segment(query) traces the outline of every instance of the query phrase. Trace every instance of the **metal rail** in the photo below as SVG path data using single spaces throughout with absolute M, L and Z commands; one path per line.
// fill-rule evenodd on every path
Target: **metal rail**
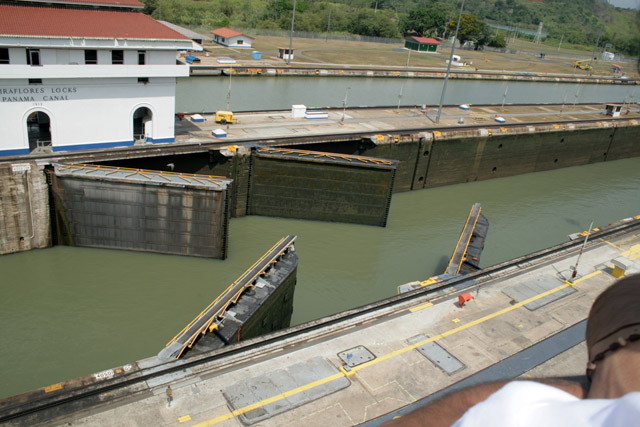
M 522 264 L 533 267 L 533 263 L 543 263 L 545 258 L 579 247 L 584 243 L 579 239 L 560 244 L 469 274 L 448 280 L 437 286 L 419 289 L 392 297 L 315 321 L 309 322 L 254 339 L 246 343 L 239 343 L 210 354 L 204 354 L 176 363 L 168 363 L 165 368 L 156 367 L 151 369 L 135 371 L 128 375 L 89 385 L 83 388 L 75 389 L 64 395 L 45 397 L 31 403 L 29 408 L 16 407 L 12 413 L 11 408 L 0 415 L 0 423 L 12 420 L 39 412 L 146 381 L 161 376 L 180 371 L 236 354 L 252 350 L 309 333 L 317 329 L 353 319 L 372 312 L 410 302 L 413 298 L 430 294 L 468 280 L 474 280 L 482 286 L 482 280 L 488 281 L 502 274 L 507 274 L 509 270 Z M 603 244 L 600 239 L 617 234 L 629 232 L 635 229 L 640 231 L 640 214 L 629 221 L 622 221 L 603 228 L 599 231 L 592 234 L 592 239 L 588 245 L 590 247 Z
M 455 275 L 459 273 L 461 267 L 465 257 L 469 243 L 473 234 L 477 222 L 480 216 L 482 208 L 480 203 L 475 203 L 472 207 L 466 222 L 461 233 L 459 240 L 454 250 L 453 254 L 445 271 L 445 274 Z

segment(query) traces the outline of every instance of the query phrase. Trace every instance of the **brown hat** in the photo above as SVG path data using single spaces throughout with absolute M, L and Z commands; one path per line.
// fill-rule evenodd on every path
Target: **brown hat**
M 616 282 L 599 295 L 592 306 L 587 322 L 586 335 L 588 354 L 590 364 L 602 359 L 607 351 L 613 351 L 622 346 L 626 345 L 627 341 L 640 338 L 640 274 L 636 274 L 624 278 Z

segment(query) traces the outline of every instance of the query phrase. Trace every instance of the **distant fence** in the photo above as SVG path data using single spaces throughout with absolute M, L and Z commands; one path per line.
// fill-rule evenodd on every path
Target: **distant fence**
M 364 36 L 345 33 L 329 33 L 294 31 L 294 37 L 297 38 L 324 39 L 341 40 L 371 42 L 393 44 L 403 43 L 403 39 L 399 38 L 388 38 Z M 286 30 L 262 29 L 238 29 L 238 31 L 251 35 L 275 36 L 280 37 L 290 37 L 290 31 Z
M 403 38 L 388 38 L 364 36 L 345 33 L 338 33 L 294 31 L 294 37 L 297 38 L 324 39 L 357 41 L 392 44 L 404 43 Z M 283 37 L 290 38 L 290 30 L 266 29 L 244 28 L 233 27 L 235 30 L 251 36 L 268 36 Z M 210 29 L 201 27 L 190 28 L 191 30 L 203 35 L 207 39 L 211 39 Z

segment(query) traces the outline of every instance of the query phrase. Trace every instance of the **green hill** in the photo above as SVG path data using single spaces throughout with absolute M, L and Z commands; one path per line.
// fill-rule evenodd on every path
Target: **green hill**
M 567 44 L 582 46 L 587 50 L 592 50 L 598 38 L 600 48 L 610 42 L 613 52 L 634 56 L 640 56 L 639 12 L 610 6 L 605 0 L 465 0 L 465 12 L 471 13 L 488 23 L 535 31 L 541 21 L 546 43 L 557 45 L 561 41 Z M 299 32 L 317 32 L 348 33 L 377 37 L 400 38 L 405 31 L 415 29 L 416 23 L 409 18 L 421 17 L 428 28 L 420 26 L 422 34 L 443 36 L 446 22 L 457 18 L 460 2 L 453 0 L 296 0 L 295 30 Z M 294 0 L 141 0 L 146 4 L 145 12 L 158 19 L 166 20 L 185 27 L 210 29 L 224 26 L 242 28 L 290 29 Z

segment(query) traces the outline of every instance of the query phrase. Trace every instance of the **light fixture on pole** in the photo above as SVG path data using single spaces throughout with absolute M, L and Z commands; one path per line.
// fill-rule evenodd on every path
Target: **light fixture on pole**
M 346 88 L 345 97 L 343 103 L 343 113 L 340 123 L 342 126 L 344 123 L 346 112 L 346 108 L 349 90 L 352 88 L 348 87 Z
M 435 122 L 439 125 L 440 118 L 446 90 L 448 80 L 449 76 L 455 48 L 455 43 L 456 43 L 462 14 L 464 6 L 464 0 L 463 0 L 461 6 L 454 37 L 451 50 L 446 74 L 442 92 L 438 111 Z
M 287 65 L 290 65 L 292 52 L 292 44 L 294 29 L 295 16 L 296 6 L 296 0 L 294 0 L 292 18 L 290 37 L 290 39 L 289 50 L 287 58 Z

